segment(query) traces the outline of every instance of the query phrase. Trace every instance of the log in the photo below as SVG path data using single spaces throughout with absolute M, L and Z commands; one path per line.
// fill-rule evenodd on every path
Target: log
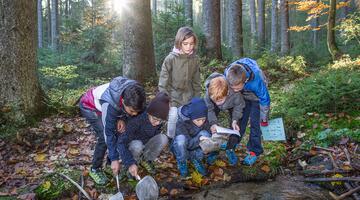
M 305 182 L 325 182 L 342 181 L 349 181 L 360 182 L 360 177 L 342 177 L 340 178 L 306 178 L 302 180 Z
M 346 170 L 342 170 L 338 169 L 340 170 L 323 171 L 309 170 L 305 170 L 301 172 L 302 175 L 307 177 L 320 176 L 325 175 L 342 174 L 350 174 L 354 172 L 354 170 L 350 170 L 344 171 Z

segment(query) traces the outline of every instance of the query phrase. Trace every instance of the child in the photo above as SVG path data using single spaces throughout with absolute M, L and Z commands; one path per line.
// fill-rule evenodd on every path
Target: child
M 120 136 L 117 144 L 119 153 L 122 160 L 122 162 L 132 176 L 137 177 L 138 175 L 138 164 L 144 167 L 149 173 L 154 174 L 154 169 L 152 163 L 159 155 L 163 148 L 167 145 L 168 141 L 167 136 L 161 133 L 162 123 L 167 120 L 169 109 L 169 97 L 164 93 L 160 92 L 149 104 L 146 111 L 128 121 L 125 132 Z
M 176 124 L 176 135 L 171 146 L 171 149 L 175 156 L 177 161 L 179 171 L 182 177 L 186 177 L 188 174 L 187 159 L 191 160 L 195 168 L 200 174 L 205 175 L 207 174 L 206 170 L 202 163 L 202 161 L 204 154 L 202 150 L 199 145 L 200 141 L 200 137 L 211 137 L 209 124 L 207 120 L 207 109 L 206 104 L 204 100 L 200 98 L 193 98 L 189 103 L 183 106 L 178 109 L 178 120 Z M 216 158 L 212 157 L 208 157 L 208 161 L 211 165 L 214 163 Z
M 245 130 L 250 116 L 250 137 L 247 146 L 249 153 L 244 160 L 244 164 L 248 165 L 252 165 L 256 162 L 257 158 L 263 151 L 261 140 L 261 134 L 260 126 L 268 126 L 268 118 L 270 107 L 270 98 L 267 86 L 266 80 L 261 70 L 255 61 L 249 58 L 245 58 L 238 60 L 228 66 L 224 73 L 232 89 L 236 92 L 243 92 L 246 104 L 243 117 L 240 123 L 240 133 L 242 136 L 245 132 Z
M 145 105 L 145 92 L 142 86 L 135 81 L 122 77 L 116 77 L 109 83 L 88 90 L 82 97 L 79 104 L 80 110 L 82 114 L 91 125 L 95 132 L 97 140 L 94 152 L 91 169 L 89 175 L 98 184 L 106 184 L 107 178 L 101 169 L 104 157 L 107 149 L 110 151 L 108 156 L 111 162 L 111 167 L 114 173 L 117 174 L 119 170 L 119 156 L 116 150 L 117 132 L 116 133 L 117 128 L 122 133 L 125 129 L 125 123 L 128 117 L 136 115 L 144 109 Z
M 168 128 L 168 134 L 171 138 L 174 136 L 176 121 L 176 108 L 187 103 L 192 97 L 200 97 L 201 87 L 200 79 L 199 58 L 196 54 L 197 37 L 191 28 L 187 27 L 183 27 L 178 30 L 175 39 L 175 45 L 173 49 L 165 59 L 162 66 L 158 85 L 159 91 L 167 93 L 170 97 L 171 112 L 169 117 Z
M 217 116 L 221 110 L 228 110 L 231 115 L 231 127 L 235 130 L 240 130 L 238 123 L 242 117 L 242 113 L 245 103 L 243 97 L 240 93 L 235 93 L 231 90 L 229 90 L 228 83 L 223 75 L 215 72 L 209 76 L 205 83 L 207 90 L 205 99 L 208 109 L 208 114 L 209 122 L 211 126 L 211 131 L 212 133 L 216 132 L 217 120 Z M 227 144 L 226 149 L 226 153 L 228 160 L 229 164 L 233 166 L 237 164 L 238 159 L 234 151 L 236 144 L 238 144 L 240 140 L 240 137 L 236 135 L 230 135 Z

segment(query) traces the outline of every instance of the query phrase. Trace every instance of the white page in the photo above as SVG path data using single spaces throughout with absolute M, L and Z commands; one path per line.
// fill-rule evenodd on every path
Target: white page
M 240 136 L 240 135 L 239 131 L 238 131 L 231 129 L 226 128 L 218 126 L 216 126 L 216 130 L 218 134 L 227 134 L 229 135 L 234 134 Z

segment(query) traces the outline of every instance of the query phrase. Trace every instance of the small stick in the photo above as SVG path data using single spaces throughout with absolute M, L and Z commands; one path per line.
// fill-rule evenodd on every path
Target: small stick
M 352 194 L 352 197 L 356 200 L 360 200 L 360 197 L 356 192 Z M 347 182 L 344 183 L 344 184 L 346 188 L 350 191 L 350 190 L 354 188 Z
M 81 187 L 81 186 L 69 177 L 61 173 L 57 173 L 62 176 L 68 180 L 80 190 L 88 200 L 92 200 L 92 199 L 88 193 L 82 188 Z
M 358 146 L 357 144 L 354 149 L 353 154 L 356 154 Z
M 324 151 L 337 152 L 335 150 L 327 148 L 316 146 L 314 146 L 315 149 L 324 150 Z
M 342 177 L 340 178 L 306 178 L 302 181 L 307 182 L 325 182 L 342 181 L 351 181 L 360 182 L 360 177 Z
M 343 171 L 345 170 L 333 170 L 329 171 L 321 171 L 310 173 L 305 173 L 303 172 L 301 173 L 302 175 L 307 177 L 312 176 L 325 175 L 340 174 L 349 174 L 353 172 L 353 170 Z
M 328 193 L 332 196 L 332 198 L 336 200 L 340 200 L 345 198 L 350 195 L 358 191 L 360 191 L 360 186 L 358 187 L 353 189 L 348 191 L 348 192 L 341 194 L 343 195 L 338 196 L 335 194 L 331 192 Z
M 347 148 L 344 148 L 344 151 L 347 159 L 349 163 L 350 166 L 351 164 L 351 159 Z
M 335 169 L 338 169 L 338 167 L 333 158 L 331 153 L 329 152 L 327 152 L 327 154 L 330 158 L 333 165 Z

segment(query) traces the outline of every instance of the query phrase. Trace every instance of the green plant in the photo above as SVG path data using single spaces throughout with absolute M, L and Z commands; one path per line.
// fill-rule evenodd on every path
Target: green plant
M 264 160 L 268 162 L 272 171 L 276 171 L 276 170 L 282 163 L 282 162 L 286 156 L 287 150 L 286 152 L 286 148 L 284 144 L 279 142 L 264 142 L 263 145 L 265 152 Z
M 355 12 L 355 13 L 348 15 L 348 17 L 342 21 L 341 21 L 340 25 L 337 26 L 337 29 L 341 31 L 340 33 L 341 38 L 344 40 L 344 44 L 346 44 L 351 41 L 353 40 L 357 41 L 358 45 L 360 45 L 360 12 Z
M 333 145 L 337 143 L 341 140 L 342 137 L 348 137 L 353 141 L 358 143 L 359 141 L 360 143 L 360 131 L 359 129 L 351 130 L 347 128 L 344 128 L 342 129 L 335 130 L 331 129 L 326 129 L 315 134 L 311 138 L 316 144 L 320 146 L 327 147 Z

